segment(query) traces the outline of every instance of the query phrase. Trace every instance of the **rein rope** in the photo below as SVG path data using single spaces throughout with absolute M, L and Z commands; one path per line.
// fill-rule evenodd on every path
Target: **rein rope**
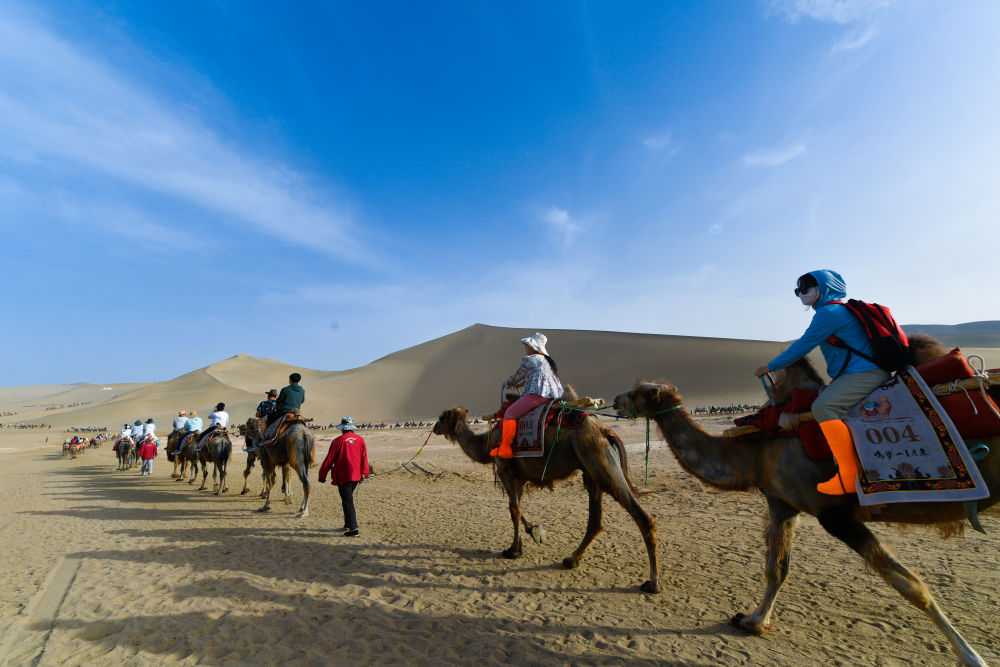
M 433 428 L 428 434 L 424 442 L 415 454 L 402 464 L 386 472 L 373 474 L 372 476 L 382 476 L 387 475 L 402 469 L 420 455 L 429 441 L 430 438 L 433 434 Z

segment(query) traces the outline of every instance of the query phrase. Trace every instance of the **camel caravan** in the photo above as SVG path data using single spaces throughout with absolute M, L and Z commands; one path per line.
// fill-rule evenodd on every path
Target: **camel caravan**
M 812 514 L 826 531 L 860 555 L 865 564 L 932 621 L 964 665 L 985 664 L 949 621 L 922 580 L 894 557 L 865 525 L 870 522 L 935 525 L 944 538 L 961 534 L 966 523 L 985 532 L 978 515 L 1000 500 L 1000 371 L 974 368 L 958 349 L 949 350 L 929 336 L 906 336 L 883 307 L 852 301 L 847 305 L 842 280 L 835 272 L 813 272 L 798 279 L 795 295 L 816 311 L 808 331 L 784 352 L 757 371 L 768 399 L 760 410 L 719 436 L 709 434 L 684 406 L 680 390 L 666 381 L 642 382 L 615 397 L 611 413 L 601 399 L 581 398 L 562 379 L 542 333 L 521 339 L 525 353 L 515 372 L 502 383 L 503 405 L 485 420 L 487 429 L 474 432 L 465 406 L 453 406 L 441 412 L 431 431 L 456 444 L 471 461 L 489 466 L 507 498 L 513 537 L 500 556 L 513 560 L 523 555 L 522 531 L 539 544 L 545 542 L 546 531 L 526 515 L 521 502 L 526 487 L 549 487 L 580 472 L 588 500 L 588 523 L 578 547 L 561 561 L 564 568 L 578 568 L 586 551 L 603 530 L 603 495 L 610 495 L 634 520 L 645 546 L 650 570 L 638 589 L 651 595 L 662 592 L 656 521 L 639 500 L 643 495 L 631 481 L 626 444 L 603 419 L 645 419 L 655 424 L 682 469 L 709 487 L 726 491 L 761 492 L 767 500 L 764 593 L 756 610 L 732 615 L 731 625 L 758 636 L 770 630 L 777 596 L 788 575 L 794 533 L 800 514 Z M 279 466 L 285 503 L 292 502 L 287 480 L 294 469 L 304 492 L 296 517 L 309 516 L 310 472 L 315 460 L 315 441 L 297 406 L 268 411 L 275 390 L 238 431 L 248 455 L 241 494 L 247 495 L 249 474 L 258 458 L 262 467 L 264 504 L 256 511 L 267 513 Z M 196 413 L 180 413 L 166 446 L 175 481 L 195 482 L 199 464 L 205 490 L 208 464 L 212 462 L 214 494 L 227 492 L 226 469 L 233 450 L 220 403 L 205 434 Z M 827 384 L 805 354 L 820 346 L 832 381 Z M 932 432 L 917 431 L 904 412 L 911 402 Z M 119 458 L 135 456 L 125 435 L 117 448 Z

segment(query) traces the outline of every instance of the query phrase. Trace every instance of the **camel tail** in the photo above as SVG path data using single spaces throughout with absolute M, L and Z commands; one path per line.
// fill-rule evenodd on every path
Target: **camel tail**
M 646 494 L 639 492 L 632 483 L 629 475 L 627 454 L 624 443 L 617 434 L 609 428 L 601 427 L 607 440 L 617 449 L 621 465 L 621 469 L 627 484 L 634 496 L 639 497 Z

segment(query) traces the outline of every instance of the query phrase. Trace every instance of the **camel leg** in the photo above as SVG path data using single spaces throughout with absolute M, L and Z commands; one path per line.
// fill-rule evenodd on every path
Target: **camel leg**
M 216 495 L 220 493 L 224 494 L 228 492 L 227 477 L 227 466 L 228 462 L 223 462 L 220 467 L 220 483 L 219 490 Z
M 264 479 L 264 505 L 256 511 L 261 512 L 266 512 L 270 511 L 270 495 L 276 479 L 276 472 L 274 468 L 268 470 L 265 466 L 263 471 Z
M 201 460 L 199 462 L 201 466 L 202 476 L 202 481 L 201 485 L 198 490 L 206 490 L 207 486 L 208 466 L 207 461 Z
M 191 475 L 188 483 L 193 485 L 197 478 L 198 472 L 198 461 L 196 457 L 190 461 L 191 469 Z
M 291 472 L 290 465 L 286 464 L 282 466 L 282 484 L 283 502 L 287 505 L 291 505 L 293 501 L 293 497 L 292 488 L 289 483 L 290 476 Z
M 252 452 L 248 454 L 247 460 L 247 464 L 243 473 L 244 479 L 244 486 L 239 495 L 245 495 L 249 492 L 248 479 L 253 467 L 254 461 L 254 455 Z
M 842 541 L 863 557 L 866 563 L 913 605 L 925 613 L 944 635 L 963 664 L 985 667 L 985 662 L 952 625 L 940 609 L 924 582 L 893 557 L 861 521 L 845 511 L 829 511 L 818 516 L 819 522 L 828 532 Z
M 583 480 L 589 499 L 589 509 L 588 522 L 585 534 L 581 543 L 570 557 L 564 559 L 563 564 L 568 569 L 576 568 L 582 558 L 585 551 L 593 541 L 599 533 L 603 531 L 602 518 L 602 497 L 603 493 L 595 479 L 584 471 Z
M 308 510 L 310 491 L 309 466 L 307 462 L 299 458 L 297 467 L 300 480 L 302 484 L 304 497 L 298 513 L 295 518 L 303 518 L 308 516 Z
M 584 478 L 585 483 L 588 476 L 593 475 L 598 488 L 610 494 L 628 513 L 632 517 L 640 531 L 646 547 L 649 563 L 649 579 L 639 586 L 644 593 L 660 593 L 660 570 L 658 562 L 657 529 L 656 520 L 646 512 L 634 494 L 625 475 L 616 449 L 609 447 L 604 450 L 600 466 L 588 466 Z M 596 500 L 597 514 L 597 531 L 594 536 L 601 530 L 600 523 L 600 495 Z M 589 543 L 586 538 L 578 551 L 580 557 Z M 591 503 L 591 521 L 594 521 L 594 499 L 592 494 Z M 581 456 L 581 463 L 586 466 L 588 461 Z M 588 533 L 592 529 L 588 522 Z
M 514 531 L 513 541 L 509 547 L 501 553 L 504 558 L 513 559 L 522 556 L 522 544 L 520 532 L 521 508 L 521 498 L 523 493 L 524 481 L 512 475 L 501 475 L 501 481 L 507 494 L 509 502 L 509 509 Z
M 738 613 L 731 619 L 731 623 L 756 635 L 762 635 L 768 631 L 771 625 L 771 617 L 778 592 L 787 578 L 790 562 L 790 553 L 799 511 L 778 498 L 768 498 L 769 512 L 769 521 L 765 532 L 766 554 L 766 576 L 767 586 L 764 596 L 756 609 L 749 615 Z

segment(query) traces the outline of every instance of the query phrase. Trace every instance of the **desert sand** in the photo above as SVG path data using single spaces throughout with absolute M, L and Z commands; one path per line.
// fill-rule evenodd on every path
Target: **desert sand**
M 70 459 L 59 455 L 66 425 L 108 421 L 111 426 L 148 413 L 164 422 L 176 405 L 202 410 L 220 388 L 237 398 L 234 421 L 291 367 L 277 362 L 238 357 L 166 382 L 134 386 L 80 406 L 39 413 L 52 430 L 0 432 L 0 535 L 7 559 L 0 575 L 0 664 L 93 664 L 568 663 L 937 665 L 955 663 L 946 641 L 926 618 L 863 566 L 861 559 L 823 531 L 811 516 L 800 519 L 789 581 L 781 592 L 771 634 L 754 638 L 727 624 L 732 614 L 752 611 L 764 590 L 763 496 L 710 490 L 682 471 L 654 428 L 647 483 L 643 483 L 645 421 L 607 421 L 628 444 L 631 479 L 645 492 L 642 502 L 658 520 L 663 592 L 654 596 L 638 591 L 648 568 L 641 537 L 627 513 L 606 499 L 604 529 L 575 571 L 560 567 L 584 533 L 587 501 L 579 476 L 526 496 L 525 512 L 548 531 L 543 545 L 528 541 L 518 561 L 499 557 L 512 536 L 508 511 L 490 468 L 473 463 L 442 437 L 432 436 L 422 454 L 404 468 L 387 473 L 415 455 L 430 429 L 363 432 L 377 473 L 359 489 L 360 538 L 342 538 L 339 496 L 331 486 L 314 484 L 309 518 L 294 519 L 302 488 L 293 480 L 294 503 L 259 515 L 260 467 L 250 477 L 251 495 L 239 496 L 245 454 L 236 450 L 230 468 L 232 492 L 221 497 L 169 478 L 171 468 L 161 453 L 151 477 L 117 471 L 109 445 Z M 924 578 L 953 623 L 988 663 L 1000 660 L 995 601 L 1000 597 L 1000 523 L 992 510 L 982 518 L 989 535 L 973 532 L 943 542 L 932 529 L 871 526 L 904 563 Z M 323 421 L 336 421 L 343 414 L 372 419 L 354 407 L 380 404 L 387 418 L 428 418 L 457 403 L 493 410 L 495 387 L 473 389 L 441 360 L 461 358 L 463 346 L 438 342 L 433 350 L 402 351 L 361 370 L 304 376 L 309 402 Z M 735 342 L 708 345 L 695 340 L 678 352 L 660 352 L 663 368 L 640 374 L 643 358 L 628 359 L 618 381 L 582 376 L 581 391 L 610 398 L 631 385 L 632 375 L 667 376 L 682 388 L 690 405 L 762 398 L 745 377 L 777 343 Z M 516 342 L 510 355 L 486 360 L 471 379 L 502 379 L 518 362 Z M 584 364 L 566 349 L 557 359 L 567 375 Z M 503 342 L 518 331 L 487 328 L 473 334 Z M 27 403 L 40 403 L 67 387 L 38 388 Z M 334 432 L 318 432 L 317 457 L 320 461 Z M 712 433 L 727 427 L 727 418 L 701 420 Z M 353 395 L 336 379 L 346 374 L 359 380 Z M 656 342 L 638 337 L 635 343 L 646 355 Z M 605 334 L 607 349 L 621 349 L 622 340 Z M 378 404 L 382 391 L 400 397 Z M 0 392 L 6 406 L 20 399 Z M 995 349 L 986 360 L 1000 366 Z

